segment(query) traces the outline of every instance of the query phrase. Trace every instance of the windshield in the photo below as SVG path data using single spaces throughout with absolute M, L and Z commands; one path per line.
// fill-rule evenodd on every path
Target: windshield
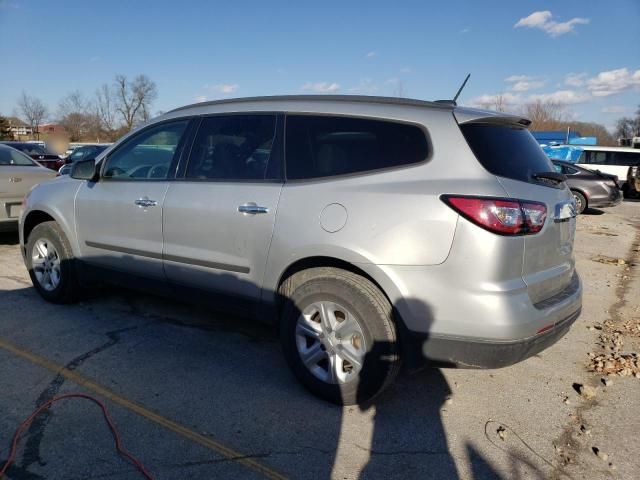
M 6 147 L 0 147 L 0 166 L 36 166 L 36 163 L 32 159 L 20 152 L 12 148 Z
M 50 153 L 45 150 L 45 148 L 38 144 L 30 144 L 24 143 L 26 144 L 19 144 L 13 145 L 13 147 L 29 155 L 46 155 Z
M 78 160 L 82 158 L 86 150 L 84 147 L 77 147 L 69 156 L 68 158 L 72 161 Z

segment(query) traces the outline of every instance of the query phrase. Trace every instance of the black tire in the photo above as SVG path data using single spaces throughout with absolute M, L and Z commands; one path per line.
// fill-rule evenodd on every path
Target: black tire
M 37 225 L 30 233 L 26 245 L 26 265 L 28 269 L 31 280 L 35 288 L 43 298 L 50 302 L 60 304 L 65 304 L 72 303 L 78 299 L 80 288 L 79 288 L 77 271 L 75 265 L 75 260 L 68 240 L 58 224 L 54 221 L 48 221 Z M 50 290 L 44 288 L 39 281 L 33 267 L 33 255 L 35 244 L 40 240 L 44 240 L 51 243 L 55 249 L 60 260 L 60 280 L 57 286 Z
M 286 279 L 282 285 L 279 293 L 284 299 L 284 307 L 282 312 L 280 336 L 285 357 L 290 367 L 297 378 L 309 391 L 326 400 L 339 405 L 363 404 L 369 402 L 393 382 L 399 372 L 401 364 L 396 329 L 392 316 L 392 307 L 381 291 L 369 280 L 351 272 L 336 268 L 326 267 L 318 267 L 299 272 Z M 297 324 L 301 314 L 308 306 L 321 301 L 334 302 L 346 308 L 356 320 L 364 338 L 364 361 L 358 374 L 345 383 L 331 383 L 317 378 L 304 364 L 298 349 L 296 335 Z
M 572 189 L 572 193 L 576 202 L 577 212 L 577 214 L 582 214 L 588 207 L 587 201 L 584 195 L 578 191 Z

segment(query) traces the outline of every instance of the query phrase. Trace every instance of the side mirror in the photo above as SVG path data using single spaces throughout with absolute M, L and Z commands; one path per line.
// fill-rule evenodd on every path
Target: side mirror
M 95 179 L 97 175 L 96 168 L 96 164 L 95 159 L 85 159 L 87 160 L 78 161 L 73 163 L 71 169 L 71 178 L 83 180 L 91 180 Z

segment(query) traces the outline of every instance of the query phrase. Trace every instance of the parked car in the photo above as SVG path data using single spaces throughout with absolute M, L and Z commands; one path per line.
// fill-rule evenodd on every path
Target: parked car
M 17 230 L 19 216 L 23 199 L 26 194 L 35 184 L 56 177 L 53 172 L 34 161 L 28 156 L 17 150 L 6 145 L 0 144 L 0 231 Z
M 84 145 L 76 147 L 71 153 L 70 155 L 65 158 L 65 164 L 58 171 L 58 175 L 67 175 L 71 172 L 71 167 L 74 162 L 92 158 L 95 159 L 100 153 L 108 148 L 108 144 Z
M 624 193 L 627 191 L 626 177 L 629 166 L 640 166 L 640 150 L 636 148 L 624 147 L 590 146 L 581 146 L 582 152 L 576 163 L 581 167 L 593 170 L 598 170 L 604 173 L 618 176 L 621 182 L 620 186 Z
M 8 141 L 4 141 L 0 143 L 8 145 L 26 154 L 43 166 L 52 170 L 58 171 L 60 167 L 64 164 L 64 160 L 60 158 L 61 157 L 49 151 L 42 145 L 37 143 Z
M 598 208 L 602 208 L 615 206 L 622 202 L 623 196 L 621 189 L 619 187 L 619 180 L 617 176 L 604 173 L 583 168 L 571 163 L 555 160 L 552 161 L 557 171 L 565 175 L 567 178 L 566 182 L 570 189 L 576 202 L 576 209 L 579 214 L 589 207 Z
M 369 401 L 393 381 L 403 363 L 411 368 L 428 361 L 465 367 L 503 367 L 536 354 L 561 338 L 580 314 L 582 287 L 574 265 L 575 202 L 564 181 L 528 131 L 529 120 L 508 114 L 456 107 L 454 103 L 357 96 L 284 96 L 217 101 L 183 107 L 167 113 L 125 137 L 95 160 L 75 162 L 70 177 L 38 186 L 27 197 L 20 228 L 21 246 L 34 288 L 50 302 L 67 303 L 78 299 L 79 286 L 104 281 L 202 302 L 278 324 L 284 353 L 293 373 L 310 391 L 338 405 Z

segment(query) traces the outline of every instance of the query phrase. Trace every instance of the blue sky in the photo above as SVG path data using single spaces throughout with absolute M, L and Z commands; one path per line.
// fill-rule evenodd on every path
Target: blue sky
M 464 105 L 490 102 L 490 96 L 501 93 L 515 111 L 521 103 L 537 98 L 560 100 L 567 104 L 567 113 L 579 120 L 599 122 L 611 127 L 619 116 L 631 114 L 640 102 L 640 0 L 535 0 L 361 1 L 180 1 L 80 1 L 0 0 L 0 41 L 3 46 L 0 86 L 0 114 L 11 114 L 22 90 L 43 100 L 54 114 L 60 97 L 77 89 L 90 96 L 101 83 L 110 82 L 115 74 L 147 74 L 157 83 L 159 95 L 153 110 L 164 110 L 200 100 L 240 96 L 299 93 L 328 93 L 394 95 L 400 88 L 406 96 L 424 99 L 451 98 L 468 71 L 472 77 L 461 99 Z

